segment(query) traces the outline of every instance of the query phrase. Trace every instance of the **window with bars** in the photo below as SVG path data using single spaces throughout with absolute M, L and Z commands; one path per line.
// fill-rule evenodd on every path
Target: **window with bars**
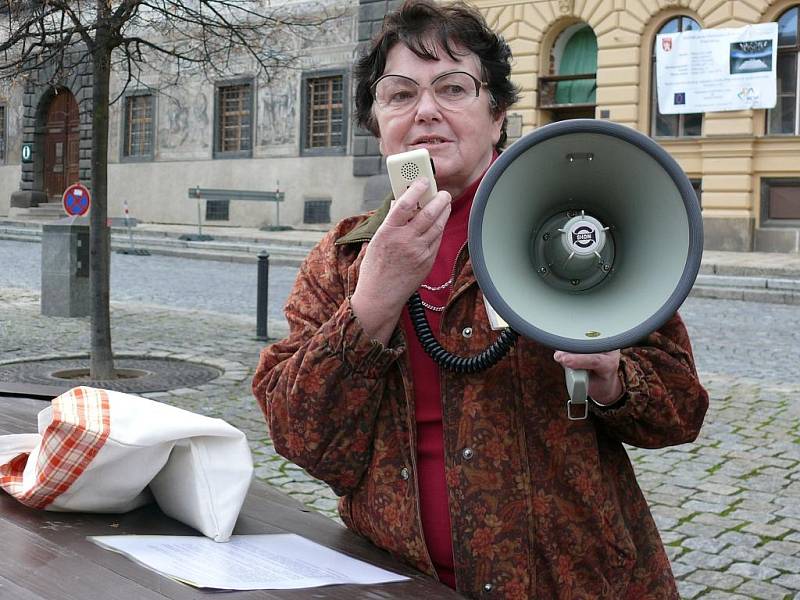
M 215 124 L 215 156 L 248 157 L 252 156 L 253 117 L 253 87 L 250 82 L 231 84 L 221 84 L 217 86 L 215 111 L 216 115 Z
M 321 153 L 340 152 L 344 151 L 346 143 L 345 79 L 343 73 L 306 76 L 303 81 L 304 91 L 303 105 L 304 109 L 303 140 L 302 148 L 305 153 Z
M 124 105 L 123 126 L 124 130 L 123 137 L 123 158 L 136 159 L 153 159 L 154 123 L 154 96 L 150 94 L 136 94 L 126 96 Z
M 330 213 L 331 199 L 309 199 L 304 201 L 304 213 L 303 224 L 326 224 L 331 222 Z
M 658 38 L 654 38 L 651 56 L 651 66 L 650 109 L 651 118 L 650 129 L 652 137 L 687 137 L 700 136 L 702 132 L 703 113 L 677 114 L 663 114 L 659 111 L 657 98 L 656 53 L 655 43 Z M 657 34 L 676 33 L 701 29 L 700 24 L 689 16 L 678 16 L 669 20 L 658 30 Z
M 229 221 L 229 200 L 207 200 L 206 202 L 205 221 Z
M 800 69 L 800 4 L 784 12 L 778 19 L 778 41 L 776 70 L 777 80 L 777 100 L 775 108 L 768 110 L 767 119 L 767 134 L 800 135 L 800 77 L 798 73 Z
M 6 159 L 6 105 L 0 105 L 0 164 L 5 163 Z

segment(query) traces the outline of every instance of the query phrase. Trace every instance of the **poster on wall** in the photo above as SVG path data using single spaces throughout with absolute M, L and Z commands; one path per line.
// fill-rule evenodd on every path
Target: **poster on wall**
M 776 103 L 776 59 L 778 23 L 772 22 L 751 25 L 734 29 L 707 29 L 657 35 L 656 43 L 656 64 L 658 107 L 661 114 L 674 114 L 773 108 Z

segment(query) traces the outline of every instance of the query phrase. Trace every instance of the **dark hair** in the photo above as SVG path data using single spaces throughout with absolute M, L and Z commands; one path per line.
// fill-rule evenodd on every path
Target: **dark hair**
M 373 38 L 372 43 L 357 61 L 354 70 L 356 81 L 356 118 L 359 125 L 368 129 L 375 135 L 379 135 L 378 127 L 372 112 L 373 98 L 370 86 L 384 73 L 388 52 L 398 43 L 402 43 L 418 56 L 426 60 L 439 60 L 436 51 L 440 47 L 455 61 L 467 51 L 474 53 L 480 60 L 483 80 L 487 82 L 493 116 L 504 112 L 519 99 L 519 90 L 510 80 L 511 62 L 511 50 L 503 38 L 491 30 L 478 10 L 460 1 L 447 4 L 438 4 L 432 0 L 406 0 L 398 10 L 385 16 L 381 31 Z M 504 147 L 507 138 L 505 119 L 496 148 L 499 152 Z

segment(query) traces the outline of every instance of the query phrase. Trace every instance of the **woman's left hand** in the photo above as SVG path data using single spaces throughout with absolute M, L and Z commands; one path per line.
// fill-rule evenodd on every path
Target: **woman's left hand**
M 555 352 L 554 359 L 563 366 L 573 369 L 582 369 L 588 371 L 589 375 L 588 386 L 588 394 L 597 404 L 610 405 L 617 401 L 623 393 L 623 387 L 618 372 L 621 354 L 618 349 L 610 352 L 589 354 L 576 354 L 559 351 Z

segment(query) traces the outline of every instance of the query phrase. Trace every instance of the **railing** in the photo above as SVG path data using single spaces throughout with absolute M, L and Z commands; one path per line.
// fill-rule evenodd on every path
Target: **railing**
M 580 108 L 588 108 L 596 106 L 595 102 L 587 103 L 560 103 L 556 102 L 556 98 L 559 82 L 596 80 L 596 73 L 585 73 L 587 74 L 563 75 L 551 75 L 539 77 L 538 82 L 537 107 L 541 109 Z

